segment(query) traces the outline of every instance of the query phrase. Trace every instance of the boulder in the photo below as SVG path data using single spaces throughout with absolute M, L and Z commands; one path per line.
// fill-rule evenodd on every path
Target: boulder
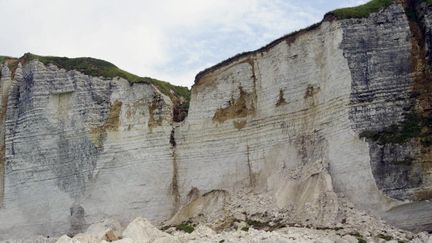
M 119 222 L 112 220 L 106 220 L 102 222 L 94 224 L 90 226 L 89 227 L 86 232 L 87 235 L 91 235 L 95 237 L 100 241 L 105 240 L 109 242 L 114 241 L 119 239 L 121 235 L 121 226 Z
M 131 239 L 136 242 L 143 243 L 152 242 L 157 239 L 160 238 L 166 237 L 170 237 L 170 235 L 166 233 L 161 231 L 154 226 L 147 220 L 143 218 L 139 217 L 132 221 L 123 232 L 123 237 L 126 237 Z
M 351 235 L 346 235 L 341 238 L 347 242 L 352 243 L 357 243 L 359 242 L 357 238 Z

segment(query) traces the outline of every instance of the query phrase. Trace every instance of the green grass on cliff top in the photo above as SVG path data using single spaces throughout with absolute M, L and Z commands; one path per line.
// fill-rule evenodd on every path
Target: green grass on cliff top
M 21 58 L 25 61 L 38 60 L 46 65 L 51 64 L 69 71 L 70 70 L 76 70 L 90 76 L 113 78 L 118 77 L 125 79 L 132 83 L 146 83 L 155 85 L 162 93 L 172 98 L 175 96 L 184 98 L 187 103 L 190 99 L 190 91 L 187 87 L 177 86 L 171 84 L 167 82 L 147 77 L 142 77 L 132 74 L 121 69 L 109 62 L 102 60 L 88 57 L 76 58 L 45 56 L 41 56 L 27 53 Z M 1 56 L 0 56 L 0 63 L 6 58 Z
M 330 12 L 326 15 L 330 15 L 334 16 L 339 19 L 360 18 L 366 18 L 372 13 L 376 12 L 389 6 L 395 1 L 391 0 L 373 0 L 361 5 L 360 5 L 356 7 L 351 7 L 339 9 Z M 432 1 L 432 0 L 426 0 L 428 1 Z
M 12 57 L 6 56 L 0 56 L 0 64 L 3 64 L 5 61 L 10 60 L 15 60 L 17 59 Z

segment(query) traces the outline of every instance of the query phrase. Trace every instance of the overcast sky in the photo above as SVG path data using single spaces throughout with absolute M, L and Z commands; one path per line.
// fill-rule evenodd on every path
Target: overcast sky
M 204 69 L 240 52 L 254 50 L 283 35 L 320 21 L 325 13 L 336 8 L 361 4 L 367 0 L 192 0 L 0 0 L 0 54 L 18 57 L 29 51 L 35 54 L 74 57 L 88 56 L 107 60 L 125 70 L 141 76 L 149 76 L 185 86 L 192 85 L 194 77 L 200 70 Z

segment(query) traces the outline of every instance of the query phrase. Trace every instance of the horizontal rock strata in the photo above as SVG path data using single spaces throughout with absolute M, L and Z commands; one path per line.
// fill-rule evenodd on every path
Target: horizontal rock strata
M 294 221 L 306 224 L 331 225 L 338 221 L 339 207 L 337 193 L 344 195 L 357 206 L 383 217 L 391 223 L 413 230 L 432 230 L 432 206 L 428 200 L 432 198 L 431 113 L 430 59 L 432 8 L 424 2 L 401 1 L 363 19 L 336 19 L 330 17 L 306 30 L 282 38 L 257 51 L 239 55 L 200 73 L 193 87 L 188 117 L 183 121 L 173 118 L 173 101 L 152 84 L 130 84 L 126 79 L 94 77 L 73 70 L 69 71 L 34 60 L 20 64 L 14 69 L 2 64 L 0 89 L 0 239 L 28 235 L 54 235 L 83 232 L 88 225 L 106 218 L 114 218 L 125 224 L 140 214 L 156 224 L 168 219 L 183 206 L 199 198 L 197 205 L 211 205 L 213 201 L 201 197 L 205 193 L 219 191 L 232 195 L 244 189 L 271 195 L 277 208 L 291 210 Z M 180 211 L 177 219 L 201 210 L 192 208 L 189 212 Z

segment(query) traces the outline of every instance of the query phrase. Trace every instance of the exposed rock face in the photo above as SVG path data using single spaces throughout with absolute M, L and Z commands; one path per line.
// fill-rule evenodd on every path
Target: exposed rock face
M 3 67 L 2 76 L 3 91 L 9 89 L 8 103 L 5 126 L 6 170 L 3 204 L 0 214 L 0 225 L 0 235 L 19 235 L 23 232 L 46 234 L 83 231 L 88 224 L 108 215 L 117 215 L 120 220 L 131 220 L 137 215 L 150 213 L 149 218 L 159 220 L 170 216 L 170 210 L 173 205 L 170 190 L 172 170 L 172 154 L 169 139 L 171 131 L 171 101 L 150 85 L 144 84 L 130 85 L 127 80 L 120 79 L 106 80 L 81 74 L 75 71 L 66 72 L 53 66 L 46 66 L 36 61 L 17 68 L 13 82 L 7 69 Z
M 350 120 L 354 131 L 358 133 L 371 130 L 380 130 L 393 124 L 398 124 L 404 120 L 404 115 L 411 105 L 412 86 L 414 81 L 411 77 L 412 70 L 411 63 L 411 34 L 408 21 L 403 8 L 396 6 L 391 6 L 388 10 L 378 14 L 374 14 L 370 18 L 361 20 L 348 20 L 343 22 L 343 27 L 346 31 L 341 46 L 348 61 L 352 76 Z M 370 142 L 371 167 L 378 187 L 392 196 L 403 198 L 404 194 L 408 194 L 407 188 L 420 186 L 420 172 L 412 166 L 407 166 L 402 162 L 410 157 L 411 146 L 379 144 L 374 142 Z
M 406 3 L 393 5 L 364 19 L 326 20 L 308 30 L 282 38 L 260 50 L 240 55 L 199 74 L 193 89 L 188 118 L 180 124 L 172 121 L 173 102 L 149 84 L 130 84 L 124 79 L 106 79 L 84 75 L 76 71 L 66 71 L 35 61 L 18 66 L 13 75 L 6 65 L 2 66 L 0 88 L 0 156 L 0 202 L 0 222 L 0 239 L 20 235 L 24 231 L 30 234 L 55 234 L 84 231 L 87 225 L 106 217 L 115 218 L 125 223 L 141 214 L 156 223 L 168 219 L 183 205 L 195 200 L 197 205 L 212 204 L 194 194 L 218 190 L 233 194 L 246 188 L 258 193 L 271 194 L 278 208 L 291 208 L 297 222 L 304 220 L 317 225 L 326 225 L 338 220 L 338 202 L 336 193 L 342 193 L 357 206 L 382 216 L 391 223 L 415 230 L 432 229 L 432 206 L 427 200 L 432 197 L 431 114 L 430 53 L 432 26 L 432 9 L 423 3 L 412 5 Z M 417 11 L 416 17 L 408 17 L 407 11 Z M 194 208 L 188 208 L 188 213 L 201 212 Z

